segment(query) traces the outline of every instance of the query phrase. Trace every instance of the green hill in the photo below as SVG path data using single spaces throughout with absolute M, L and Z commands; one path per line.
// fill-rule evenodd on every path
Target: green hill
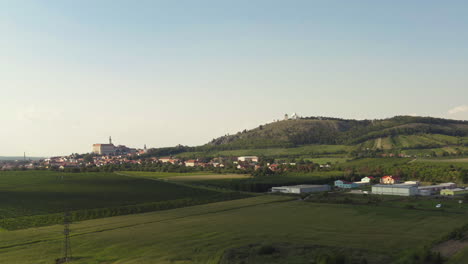
M 353 156 L 374 156 L 379 153 L 390 152 L 399 153 L 414 156 L 423 156 L 468 155 L 468 121 L 464 121 L 427 117 L 397 116 L 389 119 L 373 120 L 352 120 L 335 118 L 315 117 L 308 117 L 295 120 L 284 120 L 262 125 L 254 129 L 241 131 L 233 135 L 227 135 L 214 139 L 205 145 L 194 147 L 179 146 L 171 148 L 151 149 L 148 155 L 153 156 L 163 156 L 176 155 L 181 158 L 192 158 L 226 156 L 254 155 L 275 158 L 310 158 L 314 157 L 341 158 Z
M 312 117 L 295 120 L 284 120 L 263 125 L 251 130 L 239 132 L 234 135 L 228 135 L 214 139 L 203 147 L 215 150 L 284 147 L 295 147 L 314 144 L 341 145 L 361 145 L 374 149 L 410 148 L 415 147 L 437 147 L 449 145 L 460 145 L 468 142 L 468 127 L 468 121 L 463 121 L 426 117 L 397 116 L 389 119 L 377 120 L 349 120 L 333 118 L 324 118 Z

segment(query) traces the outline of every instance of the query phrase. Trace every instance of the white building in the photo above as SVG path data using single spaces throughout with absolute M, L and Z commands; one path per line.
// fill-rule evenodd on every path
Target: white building
M 329 191 L 332 188 L 328 185 L 298 185 L 294 186 L 285 186 L 275 187 L 271 188 L 271 192 L 289 193 L 298 194 L 304 193 L 319 192 Z
M 372 194 L 388 195 L 409 196 L 413 196 L 418 194 L 418 189 L 417 187 L 412 185 L 398 184 L 388 185 L 382 184 L 372 185 Z
M 375 178 L 373 177 L 365 177 L 361 179 L 361 182 L 364 182 L 369 183 Z
M 93 144 L 92 151 L 95 154 L 101 155 L 105 155 L 114 154 L 116 150 L 116 148 L 113 143 L 112 145 L 112 140 L 110 136 L 109 139 L 109 144 Z
M 419 186 L 420 184 L 420 182 L 418 181 L 406 181 L 402 184 L 410 185 Z
M 247 162 L 258 162 L 259 160 L 260 159 L 256 156 L 242 156 L 237 158 L 238 161 Z

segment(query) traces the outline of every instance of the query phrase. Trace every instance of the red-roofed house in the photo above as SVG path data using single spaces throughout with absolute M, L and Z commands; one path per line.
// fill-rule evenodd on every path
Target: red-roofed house
M 383 184 L 395 184 L 400 182 L 400 178 L 399 177 L 391 176 L 383 176 L 380 181 Z

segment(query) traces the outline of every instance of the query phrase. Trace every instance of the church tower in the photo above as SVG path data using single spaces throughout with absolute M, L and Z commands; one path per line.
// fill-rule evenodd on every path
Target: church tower
M 109 138 L 109 144 L 112 144 L 112 139 L 110 135 Z

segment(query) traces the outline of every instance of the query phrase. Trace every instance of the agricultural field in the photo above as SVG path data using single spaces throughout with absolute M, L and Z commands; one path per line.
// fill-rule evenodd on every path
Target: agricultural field
M 246 174 L 214 174 L 210 172 L 179 173 L 159 172 L 151 172 L 129 171 L 119 172 L 118 174 L 136 177 L 151 179 L 161 179 L 171 181 L 189 182 L 193 182 L 211 180 L 219 180 L 240 179 L 244 179 L 251 178 L 251 176 Z
M 61 220 L 61 212 L 68 210 L 74 212 L 74 216 L 80 220 L 99 217 L 170 208 L 234 198 L 228 194 L 200 188 L 195 188 L 142 178 L 129 177 L 112 173 L 64 173 L 45 171 L 19 171 L 15 172 L 0 172 L 0 228 L 12 229 L 51 224 Z
M 232 249 L 237 249 L 251 245 L 294 245 L 306 248 L 329 248 L 338 247 L 342 249 L 357 252 L 371 264 L 381 264 L 390 263 L 417 247 L 425 245 L 445 236 L 454 229 L 467 223 L 466 214 L 459 214 L 362 205 L 327 204 L 297 201 L 285 196 L 264 195 L 250 198 L 134 215 L 120 216 L 84 221 L 71 225 L 72 233 L 71 238 L 74 263 L 80 264 L 115 263 L 162 263 L 207 263 L 218 264 L 221 259 L 226 263 L 238 263 L 230 261 Z M 61 254 L 62 241 L 62 226 L 56 225 L 24 230 L 0 232 L 0 259 L 2 263 L 46 264 L 50 263 Z M 305 254 L 302 260 L 295 256 L 296 263 L 309 263 L 312 256 Z M 273 262 L 262 263 L 288 263 L 272 256 Z
M 408 163 L 412 161 L 414 159 L 408 158 L 365 158 L 361 159 L 351 160 L 350 161 L 343 163 L 337 165 L 343 168 L 356 167 L 354 168 L 363 167 L 371 167 L 375 166 L 388 167 L 395 167 L 403 165 Z
M 364 142 L 359 145 L 360 149 L 370 149 L 375 150 L 379 149 L 384 151 L 401 149 L 403 154 L 416 155 L 420 156 L 434 152 L 438 155 L 440 155 L 444 152 L 450 153 L 454 153 L 458 150 L 466 150 L 466 147 L 463 147 L 462 144 L 468 142 L 468 138 L 464 137 L 459 137 L 437 134 L 418 134 L 414 135 L 400 135 L 384 137 L 369 140 Z
M 268 192 L 271 187 L 285 185 L 310 184 L 328 184 L 337 178 L 342 176 L 344 172 L 338 171 L 327 171 L 323 172 L 313 172 L 309 173 L 291 172 L 279 175 L 273 175 L 240 179 L 224 179 L 204 180 L 197 183 L 200 184 L 217 188 L 229 189 L 234 191 L 257 192 Z
M 340 154 L 344 155 L 354 148 L 352 146 L 338 145 L 307 145 L 299 147 L 291 148 L 276 148 L 254 149 L 228 150 L 219 151 L 203 152 L 187 152 L 176 155 L 178 156 L 176 157 L 183 158 L 210 157 L 229 156 L 245 156 L 252 155 L 272 158 L 293 157 L 297 158 L 314 156 L 330 154 Z
M 320 158 L 304 158 L 305 161 L 310 161 L 316 164 L 326 164 L 328 163 L 333 164 L 344 163 L 348 161 L 349 159 L 350 158 L 334 157 L 322 157 Z

